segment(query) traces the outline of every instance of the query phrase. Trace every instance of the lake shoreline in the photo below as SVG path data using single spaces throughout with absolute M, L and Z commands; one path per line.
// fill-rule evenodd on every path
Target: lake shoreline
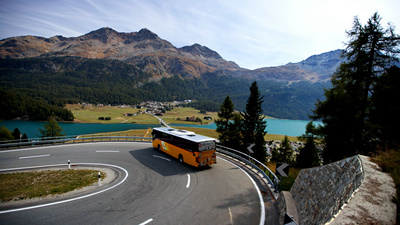
M 121 131 L 140 129 L 147 129 L 162 126 L 158 123 L 147 124 L 131 123 L 86 123 L 64 122 L 59 122 L 60 127 L 63 128 L 62 133 L 68 136 L 75 136 L 87 134 L 102 133 Z M 266 133 L 271 134 L 284 135 L 296 137 L 305 133 L 305 126 L 310 121 L 296 120 L 266 119 L 267 123 Z M 3 125 L 11 132 L 16 128 L 18 128 L 21 134 L 27 133 L 28 138 L 40 138 L 39 128 L 43 129 L 43 127 L 46 122 L 38 121 L 7 120 L 0 122 L 0 126 Z M 215 130 L 217 125 L 213 122 L 208 124 L 178 123 L 167 123 L 173 127 L 189 127 L 209 129 Z M 317 125 L 323 123 L 319 122 L 315 122 Z

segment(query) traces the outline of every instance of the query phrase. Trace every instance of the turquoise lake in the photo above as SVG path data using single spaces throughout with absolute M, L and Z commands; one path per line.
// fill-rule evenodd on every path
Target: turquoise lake
M 105 124 L 83 123 L 66 123 L 60 122 L 59 124 L 63 129 L 63 133 L 68 136 L 74 136 L 78 135 L 95 133 L 106 132 L 122 131 L 134 129 L 144 129 L 161 126 L 156 124 L 127 124 L 123 123 L 115 124 Z M 298 120 L 270 119 L 267 119 L 267 126 L 266 131 L 270 134 L 276 134 L 292 136 L 301 136 L 305 131 L 305 126 L 310 121 Z M 40 136 L 39 128 L 43 128 L 45 122 L 27 121 L 2 121 L 0 125 L 4 125 L 6 127 L 12 132 L 17 127 L 23 135 L 25 132 L 29 138 L 36 138 Z M 171 124 L 169 125 L 172 127 L 176 126 L 187 127 L 196 127 L 210 129 L 216 129 L 216 125 L 212 123 L 208 125 Z M 319 122 L 313 122 L 316 125 L 323 124 Z

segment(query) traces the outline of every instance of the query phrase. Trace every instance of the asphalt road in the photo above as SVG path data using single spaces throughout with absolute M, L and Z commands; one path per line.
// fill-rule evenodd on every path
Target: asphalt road
M 110 183 L 90 191 L 80 193 L 80 195 L 47 199 L 37 202 L 18 205 L 17 208 L 38 207 L 19 211 L 13 211 L 16 207 L 0 207 L 0 224 L 149 224 L 259 224 L 264 221 L 262 205 L 259 192 L 252 180 L 245 172 L 238 167 L 220 158 L 217 159 L 218 163 L 204 169 L 198 169 L 182 164 L 165 154 L 155 151 L 149 143 L 116 143 L 93 143 L 62 145 L 24 149 L 0 151 L 0 171 L 10 168 L 16 168 L 60 164 L 67 166 L 68 159 L 72 165 L 80 166 L 84 163 L 113 165 L 108 167 L 116 171 L 117 177 Z

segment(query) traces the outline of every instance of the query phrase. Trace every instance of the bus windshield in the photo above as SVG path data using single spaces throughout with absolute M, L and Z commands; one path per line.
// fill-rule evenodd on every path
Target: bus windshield
M 198 150 L 200 151 L 211 150 L 215 149 L 215 141 L 209 141 L 205 142 L 199 143 L 199 147 Z

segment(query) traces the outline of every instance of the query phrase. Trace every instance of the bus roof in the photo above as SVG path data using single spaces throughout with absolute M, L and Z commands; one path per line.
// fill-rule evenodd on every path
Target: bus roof
M 194 142 L 199 143 L 207 141 L 215 141 L 215 139 L 210 137 L 205 136 L 196 134 L 193 132 L 184 130 L 180 130 L 168 127 L 158 127 L 152 129 L 155 130 L 165 133 L 170 134 L 170 135 L 186 139 Z

